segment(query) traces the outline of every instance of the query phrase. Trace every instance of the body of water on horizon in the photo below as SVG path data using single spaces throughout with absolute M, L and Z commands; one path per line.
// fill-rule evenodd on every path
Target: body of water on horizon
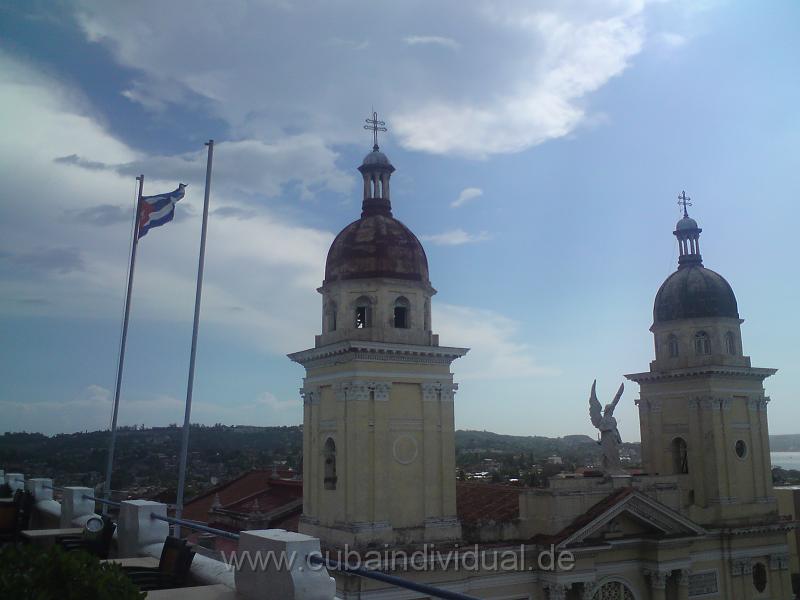
M 771 452 L 771 463 L 773 467 L 780 467 L 786 469 L 800 470 L 800 452 Z

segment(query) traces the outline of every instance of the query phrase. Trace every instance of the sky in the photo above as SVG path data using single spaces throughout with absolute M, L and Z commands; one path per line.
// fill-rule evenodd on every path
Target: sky
M 601 401 L 613 395 L 624 374 L 645 371 L 653 357 L 652 304 L 659 285 L 676 267 L 677 194 L 686 189 L 701 227 L 704 263 L 727 278 L 738 297 L 745 352 L 756 366 L 780 369 L 767 383 L 771 433 L 800 433 L 798 297 L 797 206 L 800 171 L 799 4 L 790 0 L 767 2 L 597 0 L 389 2 L 319 1 L 136 2 L 0 0 L 0 431 L 71 432 L 109 427 L 137 174 L 145 174 L 145 195 L 172 191 L 180 181 L 189 185 L 172 223 L 151 231 L 139 244 L 119 424 L 162 425 L 182 422 L 189 360 L 207 139 L 216 140 L 192 422 L 287 426 L 302 422 L 301 369 L 285 354 L 311 347 L 321 326 L 320 286 L 330 241 L 361 211 L 359 164 L 373 142 L 362 126 L 374 107 L 388 126 L 380 144 L 396 168 L 392 182 L 393 213 L 424 241 L 434 287 L 433 326 L 443 345 L 471 347 L 468 357 L 455 361 L 456 427 L 522 435 L 594 434 L 588 418 L 588 392 L 596 377 Z M 638 440 L 637 386 L 629 382 L 616 414 L 624 440 Z

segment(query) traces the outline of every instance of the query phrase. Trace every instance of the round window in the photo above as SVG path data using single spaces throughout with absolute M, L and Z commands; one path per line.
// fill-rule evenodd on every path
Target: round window
M 737 456 L 742 459 L 746 457 L 747 453 L 747 447 L 746 443 L 742 440 L 738 440 L 735 444 L 735 451 Z

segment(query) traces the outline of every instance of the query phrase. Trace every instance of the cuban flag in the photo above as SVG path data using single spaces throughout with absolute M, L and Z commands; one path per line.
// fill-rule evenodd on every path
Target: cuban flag
M 186 184 L 179 184 L 178 188 L 172 192 L 164 194 L 142 197 L 139 204 L 138 221 L 138 239 L 141 239 L 150 229 L 164 224 L 172 220 L 174 216 L 175 203 L 184 197 Z

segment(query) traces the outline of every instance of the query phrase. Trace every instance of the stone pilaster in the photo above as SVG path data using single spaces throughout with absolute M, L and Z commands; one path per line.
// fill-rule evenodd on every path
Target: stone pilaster
M 691 573 L 690 569 L 682 569 L 677 572 L 678 596 L 678 600 L 688 600 L 689 596 L 688 594 L 689 590 L 689 581 Z
M 371 385 L 373 392 L 374 401 L 379 402 L 388 401 L 390 397 L 390 393 L 392 384 L 387 382 L 373 382 Z
M 568 589 L 569 591 L 569 586 L 564 584 L 558 583 L 545 583 L 544 588 L 547 592 L 547 600 L 566 600 L 567 594 Z
M 769 584 L 772 594 L 777 598 L 779 593 L 781 598 L 792 596 L 787 590 L 791 590 L 791 580 L 789 572 L 789 555 L 784 553 L 769 554 L 769 568 L 771 572 L 769 579 Z
M 652 600 L 666 600 L 666 585 L 667 579 L 670 575 L 670 571 L 655 569 L 646 569 L 645 574 L 649 580 L 651 591 L 651 596 Z
M 694 396 L 687 401 L 688 427 L 687 452 L 689 467 L 689 482 L 694 494 L 694 504 L 699 506 L 706 507 L 708 503 L 707 492 L 703 482 L 703 477 L 706 467 L 706 455 L 703 449 L 703 425 L 700 410 L 700 400 Z
M 769 451 L 769 440 L 768 421 L 767 406 L 771 398 L 765 396 L 758 400 L 757 406 L 758 422 L 760 429 L 760 438 L 762 446 L 762 453 L 761 451 L 762 465 L 761 471 L 764 481 L 765 498 L 770 498 L 774 496 L 772 477 L 772 472 L 771 459 Z
M 751 575 L 753 569 L 752 560 L 749 558 L 742 558 L 738 559 L 733 559 L 731 569 L 732 575 L 736 576 Z
M 770 570 L 787 570 L 789 567 L 789 555 L 784 553 L 778 553 L 769 555 L 769 566 Z
M 750 426 L 748 444 L 751 453 L 750 462 L 754 488 L 754 495 L 753 502 L 765 498 L 769 495 L 766 489 L 764 477 L 761 476 L 760 470 L 763 466 L 764 462 L 764 455 L 763 441 L 761 438 L 761 430 L 759 410 L 759 399 L 750 397 L 746 398 L 747 408 L 748 422 Z
M 644 400 L 648 416 L 648 422 L 650 429 L 648 436 L 653 446 L 649 451 L 648 455 L 650 462 L 647 468 L 650 473 L 664 473 L 663 455 L 653 450 L 661 445 L 660 441 L 663 436 L 662 415 L 662 403 L 660 399 L 648 399 Z M 660 443 L 655 443 L 657 439 Z
M 442 418 L 441 384 L 422 384 L 423 403 L 422 436 L 422 448 L 424 485 L 426 490 L 430 490 L 425 496 L 425 519 L 440 518 L 444 516 L 442 512 L 442 487 L 436 484 L 443 478 L 443 465 L 441 460 L 443 447 L 440 433 Z
M 305 386 L 300 389 L 300 394 L 303 400 L 304 405 L 309 404 L 318 405 L 320 401 L 320 390 L 319 386 Z
M 733 582 L 734 590 L 739 589 L 742 600 L 750 600 L 753 596 L 754 589 L 751 580 L 753 569 L 752 558 L 746 558 L 734 559 L 731 563 L 731 572 L 734 577 Z
M 440 398 L 441 384 L 437 382 L 433 383 L 426 382 L 420 385 L 422 392 L 422 396 L 423 402 L 437 402 Z
M 594 600 L 594 596 L 597 590 L 598 590 L 598 586 L 596 582 L 583 582 L 583 586 L 581 600 Z

